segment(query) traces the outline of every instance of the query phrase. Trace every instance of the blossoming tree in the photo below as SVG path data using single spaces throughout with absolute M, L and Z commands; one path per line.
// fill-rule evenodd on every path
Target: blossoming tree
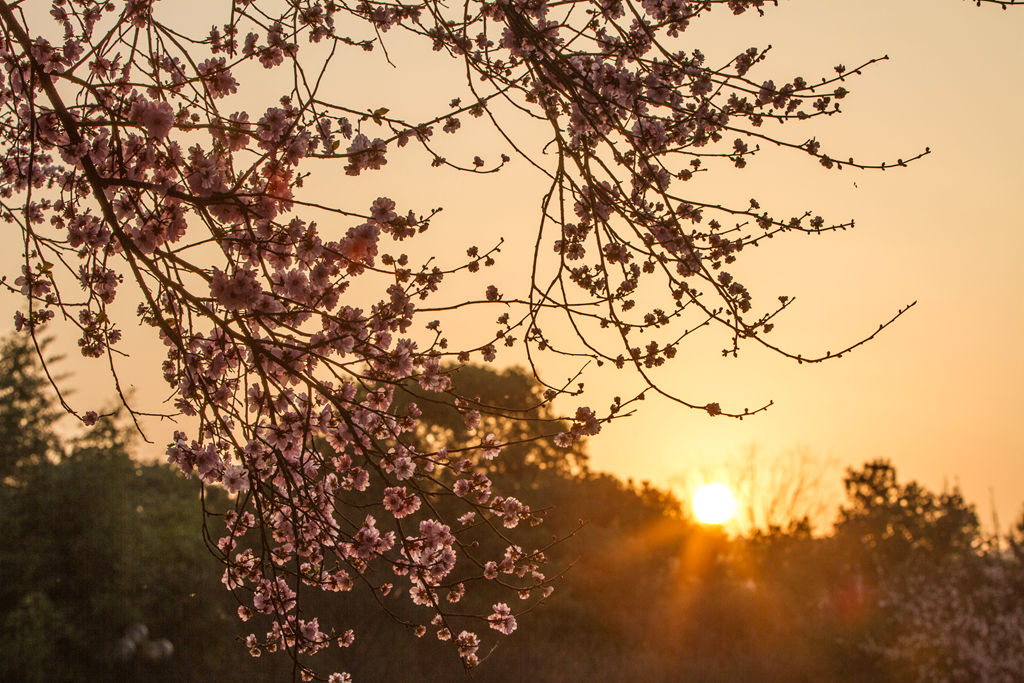
M 527 504 L 492 489 L 486 465 L 506 444 L 482 428 L 468 447 L 423 441 L 417 402 L 446 402 L 458 408 L 470 430 L 510 411 L 456 394 L 449 377 L 454 361 L 494 360 L 502 347 L 520 348 L 531 363 L 539 350 L 631 369 L 644 381 L 645 391 L 599 412 L 583 406 L 563 421 L 548 421 L 545 437 L 567 448 L 650 391 L 712 414 L 750 414 L 664 391 L 648 373 L 676 356 L 683 341 L 696 328 L 719 325 L 729 336 L 728 354 L 748 340 L 805 362 L 769 340 L 774 318 L 789 302 L 762 309 L 728 269 L 744 249 L 784 232 L 845 229 L 810 213 L 780 219 L 751 204 L 731 206 L 698 201 L 684 190 L 693 175 L 719 162 L 741 167 L 765 144 L 812 156 L 826 167 L 885 168 L 838 158 L 813 139 L 794 142 L 761 125 L 835 115 L 850 73 L 840 69 L 819 80 L 759 81 L 751 73 L 767 53 L 752 47 L 722 66 L 711 66 L 700 51 L 679 49 L 677 38 L 709 11 L 764 12 L 765 0 L 504 0 L 466 3 L 308 0 L 237 0 L 208 4 L 212 25 L 195 34 L 170 3 L 151 0 L 55 0 L 49 4 L 1 0 L 0 215 L 22 235 L 21 273 L 3 284 L 24 299 L 14 325 L 32 335 L 57 326 L 76 330 L 82 355 L 108 358 L 116 381 L 121 334 L 115 299 L 135 298 L 138 316 L 167 348 L 162 371 L 190 431 L 175 431 L 166 454 L 183 472 L 235 494 L 236 508 L 208 523 L 241 619 L 260 624 L 246 641 L 251 652 L 287 650 L 303 680 L 315 677 L 308 655 L 354 642 L 347 625 L 320 623 L 310 594 L 366 589 L 383 596 L 399 587 L 417 608 L 415 619 L 397 615 L 415 633 L 452 641 L 467 667 L 478 664 L 481 632 L 512 633 L 519 615 L 553 589 L 542 571 L 544 549 L 518 545 L 517 526 L 541 521 Z M 333 159 L 348 177 L 374 173 L 397 155 L 419 156 L 428 164 L 477 173 L 496 171 L 517 154 L 546 178 L 528 295 L 516 299 L 482 283 L 481 296 L 434 304 L 448 281 L 492 264 L 497 248 L 447 254 L 418 263 L 401 250 L 424 232 L 459 228 L 384 196 L 345 206 L 303 190 L 310 166 Z M 385 108 L 357 109 L 326 85 L 346 51 L 383 49 L 382 34 L 401 30 L 463 64 L 468 97 L 425 119 L 410 120 Z M 488 118 L 506 141 L 501 163 L 445 158 L 437 139 L 457 134 L 466 117 Z M 445 335 L 444 311 L 470 307 L 501 310 L 489 341 L 470 345 Z M 517 143 L 510 112 L 547 124 L 546 154 L 536 155 Z M 66 409 L 90 425 L 98 414 L 63 401 Z M 474 594 L 493 595 L 497 585 L 511 597 L 481 604 Z M 270 71 L 258 88 L 239 74 Z M 567 391 L 566 386 L 548 386 L 545 402 Z M 502 544 L 476 542 L 482 531 Z

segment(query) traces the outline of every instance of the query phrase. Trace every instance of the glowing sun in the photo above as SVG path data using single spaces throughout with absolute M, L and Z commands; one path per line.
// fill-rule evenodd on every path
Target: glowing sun
M 702 486 L 695 491 L 692 502 L 693 510 L 698 520 L 705 524 L 714 525 L 723 524 L 733 517 L 736 511 L 737 504 L 734 495 L 728 487 L 720 483 L 713 483 Z

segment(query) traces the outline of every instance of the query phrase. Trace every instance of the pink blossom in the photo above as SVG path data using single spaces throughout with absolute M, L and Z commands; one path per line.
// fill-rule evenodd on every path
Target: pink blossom
M 492 433 L 487 433 L 481 443 L 482 450 L 481 454 L 486 460 L 491 460 L 497 457 L 500 453 L 501 445 L 496 436 Z
M 388 198 L 380 197 L 374 201 L 371 211 L 373 220 L 379 224 L 386 224 L 395 220 L 398 217 L 394 210 L 396 205 L 394 201 Z
M 219 98 L 237 92 L 238 84 L 227 67 L 225 57 L 207 59 L 198 66 L 198 72 L 202 76 L 208 91 L 212 97 Z
M 210 293 L 220 303 L 230 309 L 253 308 L 260 299 L 261 291 L 254 272 L 246 269 L 241 269 L 235 271 L 230 277 L 216 269 L 210 283 Z
M 130 121 L 145 128 L 150 139 L 155 140 L 161 140 L 167 136 L 170 131 L 174 121 L 173 109 L 169 103 L 161 101 L 152 101 L 139 97 L 133 102 L 129 117 Z
M 361 133 L 356 135 L 347 151 L 349 162 L 345 169 L 348 175 L 359 175 L 362 169 L 379 169 L 388 162 L 385 157 L 386 147 L 385 142 L 379 138 L 372 141 Z
M 459 653 L 467 666 L 475 666 L 478 662 L 477 652 L 479 648 L 479 637 L 474 633 L 467 631 L 461 631 L 456 640 Z
M 510 609 L 506 603 L 497 603 L 492 606 L 493 612 L 487 617 L 490 628 L 495 630 L 503 634 L 508 635 L 515 631 L 517 627 L 517 622 Z
M 377 254 L 377 245 L 379 230 L 376 226 L 367 223 L 357 227 L 350 228 L 340 247 L 341 254 L 351 262 L 372 265 L 374 258 Z
M 248 472 L 242 467 L 237 465 L 229 464 L 225 466 L 221 481 L 224 486 L 230 493 L 234 494 L 249 490 Z
M 405 487 L 389 487 L 385 489 L 383 503 L 385 509 L 392 513 L 398 519 L 406 517 L 416 511 L 420 506 L 420 500 L 417 495 L 408 493 Z

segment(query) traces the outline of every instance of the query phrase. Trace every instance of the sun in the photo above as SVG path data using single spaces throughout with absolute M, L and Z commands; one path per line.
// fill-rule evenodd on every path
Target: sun
M 693 510 L 698 520 L 704 524 L 713 525 L 723 524 L 732 518 L 736 512 L 737 502 L 732 492 L 726 485 L 719 483 L 711 483 L 700 487 L 694 493 L 692 503 Z

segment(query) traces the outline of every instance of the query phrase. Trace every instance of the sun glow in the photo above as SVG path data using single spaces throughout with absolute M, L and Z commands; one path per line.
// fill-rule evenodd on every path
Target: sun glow
M 732 518 L 736 512 L 737 502 L 732 492 L 726 485 L 719 483 L 711 483 L 700 487 L 694 493 L 692 503 L 693 510 L 698 520 L 704 524 L 715 525 L 723 524 Z

